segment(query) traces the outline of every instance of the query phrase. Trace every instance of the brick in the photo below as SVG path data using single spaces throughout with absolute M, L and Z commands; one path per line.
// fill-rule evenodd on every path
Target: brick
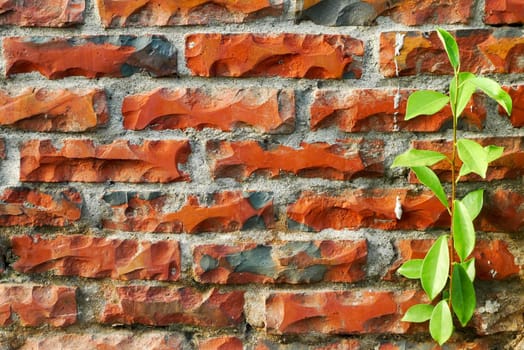
M 482 336 L 500 333 L 516 332 L 521 335 L 524 325 L 524 289 L 522 284 L 516 284 L 503 286 L 499 286 L 492 282 L 487 289 L 486 287 L 481 293 L 477 293 L 477 307 L 468 326 L 474 330 L 476 334 Z M 507 348 L 515 349 L 512 346 Z
M 16 271 L 24 273 L 38 273 L 50 271 L 57 275 L 70 276 L 78 276 L 92 278 L 109 278 L 129 280 L 134 279 L 149 279 L 174 281 L 179 278 L 181 268 L 179 243 L 174 241 L 165 241 L 151 242 L 145 241 L 113 239 L 80 235 L 59 236 L 55 238 L 47 239 L 37 236 L 24 235 L 11 237 L 12 252 L 20 258 L 12 266 Z
M 32 26 L 47 27 L 62 27 L 80 24 L 84 22 L 83 16 L 85 8 L 85 0 L 72 1 L 70 0 L 31 0 L 17 1 L 5 0 L 0 3 L 0 25 Z
M 230 245 L 221 245 L 213 244 L 196 246 L 193 253 L 194 261 L 193 268 L 196 280 L 201 283 L 235 284 L 252 283 L 288 283 L 292 284 L 322 282 L 355 282 L 361 280 L 365 277 L 364 267 L 367 260 L 367 245 L 365 240 L 355 241 L 337 241 L 325 240 L 323 241 L 293 241 L 280 244 L 275 243 L 268 245 L 249 243 Z
M 389 16 L 393 21 L 407 25 L 440 24 L 446 24 L 467 23 L 472 13 L 473 0 L 462 0 L 443 3 L 442 1 L 432 0 L 413 1 L 409 0 L 391 1 L 371 1 L 367 0 L 359 1 L 342 1 L 327 0 L 323 1 L 315 1 L 305 4 L 303 13 L 305 17 L 310 19 L 317 24 L 333 26 L 347 26 L 370 25 L 380 16 Z
M 266 0 L 244 1 L 216 0 L 210 1 L 200 0 L 177 2 L 166 0 L 141 0 L 130 3 L 116 0 L 97 0 L 100 16 L 105 27 L 132 26 L 161 26 L 184 25 L 196 25 L 213 24 L 217 22 L 228 23 L 242 23 L 261 17 L 282 15 L 283 10 L 283 0 L 272 1 Z
M 515 257 L 512 252 L 508 249 L 508 244 L 501 240 L 478 240 L 474 251 L 471 256 L 475 258 L 476 277 L 481 280 L 502 280 L 513 277 L 518 276 L 521 269 L 515 262 Z M 385 277 L 386 280 L 393 280 L 394 274 L 405 261 L 412 259 L 423 259 L 434 241 L 430 239 L 411 239 L 409 240 L 401 240 L 396 243 L 399 258 L 394 262 Z
M 81 216 L 82 203 L 82 199 L 79 193 L 72 189 L 68 189 L 60 192 L 53 193 L 41 191 L 24 187 L 12 187 L 4 189 L 0 196 L 0 226 L 66 226 L 79 220 Z
M 183 233 L 220 232 L 227 232 L 251 229 L 255 227 L 273 228 L 274 222 L 272 194 L 263 192 L 227 192 L 213 193 L 213 200 L 209 205 L 201 204 L 196 196 L 191 195 L 187 197 L 186 202 L 176 210 L 168 209 L 172 204 L 169 197 L 159 192 L 153 192 L 141 194 L 134 192 L 107 192 L 103 199 L 111 206 L 111 214 L 103 219 L 103 227 L 107 229 L 130 231 Z
M 524 24 L 524 2 L 517 0 L 486 0 L 484 10 L 485 14 L 484 21 L 487 24 L 495 25 L 516 24 Z
M 421 292 L 407 290 L 402 292 L 382 291 L 353 290 L 351 291 L 327 291 L 305 292 L 272 292 L 266 300 L 266 322 L 269 333 L 286 334 L 336 334 L 405 333 L 410 329 L 411 323 L 399 321 L 410 306 L 418 303 L 427 302 Z
M 239 141 L 235 142 L 223 141 L 211 141 L 207 143 L 208 154 L 211 158 L 211 169 L 213 177 L 231 177 L 241 180 L 248 178 L 254 174 L 263 174 L 273 178 L 280 177 L 280 174 L 289 173 L 303 177 L 314 177 L 338 180 L 349 180 L 356 177 L 378 177 L 384 173 L 384 144 L 382 140 L 367 140 L 361 139 L 346 139 L 334 144 L 329 144 L 324 142 L 308 143 L 302 142 L 299 149 L 282 145 L 262 145 L 256 141 Z
M 428 33 L 419 31 L 411 31 L 407 32 L 386 32 L 380 34 L 380 45 L 379 64 L 381 73 L 386 77 L 407 76 L 427 73 L 434 74 L 452 74 L 452 69 L 442 45 L 435 31 Z M 450 32 L 456 39 L 460 49 L 461 61 L 461 70 L 480 74 L 495 73 L 524 73 L 523 57 L 524 45 L 524 38 L 520 29 L 508 29 L 504 31 L 495 31 L 488 29 L 464 29 Z
M 188 67 L 194 75 L 206 77 L 271 77 L 276 76 L 292 78 L 326 79 L 339 78 L 360 78 L 362 71 L 361 59 L 364 54 L 364 46 L 362 41 L 346 35 L 322 35 L 292 34 L 288 33 L 268 35 L 249 33 L 251 34 L 203 34 L 199 33 L 186 36 L 186 51 L 185 55 Z
M 373 228 L 389 230 L 441 228 L 449 227 L 450 219 L 449 215 L 438 199 L 428 191 L 417 191 L 401 188 L 397 189 L 366 189 L 348 190 L 338 195 L 330 195 L 326 193 L 317 193 L 309 191 L 304 191 L 298 199 L 287 207 L 288 228 L 294 230 L 298 229 L 303 230 L 319 231 L 327 228 L 338 229 L 345 229 Z M 397 220 L 394 212 L 397 196 L 399 196 L 403 211 L 402 220 Z
M 512 113 L 510 117 L 511 124 L 515 127 L 520 128 L 524 127 L 524 85 L 517 85 L 519 86 L 503 87 L 509 94 L 512 99 L 513 103 Z M 505 111 L 499 106 L 499 114 L 503 115 L 507 115 Z
M 32 140 L 23 144 L 20 151 L 20 180 L 36 182 L 62 182 L 66 181 L 91 182 L 115 181 L 122 182 L 157 182 L 162 183 L 178 181 L 189 181 L 189 176 L 180 170 L 179 166 L 186 163 L 191 151 L 188 140 L 146 140 L 139 144 L 133 144 L 126 140 L 115 140 L 111 144 L 97 145 L 91 140 L 77 140 L 69 139 L 63 141 L 63 145 L 59 150 L 54 146 L 51 140 Z
M 157 130 L 194 128 L 200 130 L 207 128 L 212 128 L 224 131 L 231 131 L 242 126 L 249 126 L 264 132 L 277 133 L 293 131 L 295 122 L 295 99 L 293 90 L 261 89 L 248 88 L 244 89 L 225 88 L 217 89 L 193 88 L 178 88 L 174 89 L 160 88 L 147 93 L 129 96 L 124 99 L 122 109 L 124 128 L 134 130 L 142 130 L 146 128 Z
M 50 285 L 46 286 L 23 284 L 0 284 L 0 326 L 6 326 L 12 323 L 15 316 L 21 326 L 27 326 L 36 327 L 46 325 L 57 327 L 67 326 L 75 323 L 77 318 L 77 308 L 75 296 L 76 291 L 76 287 L 58 286 Z
M 408 121 L 404 120 L 408 96 L 415 90 L 407 89 L 352 89 L 350 90 L 316 90 L 310 109 L 310 125 L 312 130 L 328 127 L 332 125 L 345 132 L 357 132 L 380 131 L 386 132 L 399 131 L 430 132 L 442 131 L 452 127 L 452 117 L 451 110 L 448 106 L 440 112 L 432 116 L 422 116 Z M 461 119 L 461 128 L 468 130 L 482 130 L 486 115 L 486 111 L 483 98 L 476 94 L 472 103 L 467 106 Z
M 204 327 L 230 327 L 239 326 L 244 320 L 244 293 L 241 291 L 223 292 L 213 289 L 203 292 L 190 288 L 178 288 L 151 286 L 124 286 L 116 287 L 113 294 L 109 298 L 100 319 L 101 323 L 116 324 L 140 324 L 156 326 L 166 326 L 172 324 L 181 324 Z
M 520 179 L 524 174 L 524 137 L 507 137 L 488 137 L 473 140 L 484 146 L 493 145 L 504 147 L 504 152 L 502 157 L 491 163 L 486 175 L 485 181 L 489 181 L 507 179 Z M 451 142 L 442 139 L 436 140 L 417 140 L 412 142 L 413 148 L 437 151 L 446 154 L 451 160 Z M 451 181 L 451 165 L 447 162 L 443 161 L 431 166 L 440 179 L 447 181 Z M 484 181 L 479 175 L 472 174 L 461 177 L 461 181 Z M 415 183 L 417 180 L 415 174 L 410 174 L 410 182 Z M 458 158 L 456 170 L 460 170 L 462 163 Z
M 244 350 L 243 343 L 239 338 L 232 336 L 223 336 L 204 340 L 198 342 L 197 350 Z
M 450 341 L 446 342 L 445 349 L 448 350 L 488 350 L 497 348 L 497 345 L 501 345 L 501 339 L 496 340 L 479 338 L 472 341 L 457 341 L 452 338 Z M 413 340 L 396 340 L 392 342 L 381 343 L 377 349 L 378 350 L 402 350 L 406 349 L 419 350 L 438 350 L 443 349 L 433 342 L 417 342 Z
M 521 185 L 518 185 L 516 189 L 512 190 L 505 188 L 495 188 L 485 194 L 484 199 L 484 206 L 481 213 L 476 221 L 478 227 L 485 231 L 498 232 L 524 232 L 524 194 Z
M 56 335 L 36 336 L 30 337 L 18 350 L 46 350 L 69 349 L 76 349 L 95 350 L 99 349 L 110 350 L 118 350 L 122 349 L 131 350 L 163 350 L 182 349 L 186 343 L 183 335 L 164 332 L 154 331 L 139 334 L 138 332 L 113 331 L 109 334 L 84 334 L 68 333 Z
M 74 89 L 76 90 L 36 88 L 37 89 L 27 89 L 14 97 L 0 90 L 0 124 L 23 130 L 45 132 L 49 131 L 72 132 L 86 131 L 107 123 L 109 117 L 105 92 L 98 89 Z
M 4 57 L 6 64 L 6 76 L 21 73 L 39 72 L 49 79 L 57 79 L 70 76 L 83 76 L 88 78 L 105 77 L 126 77 L 141 71 L 145 72 L 154 77 L 172 76 L 176 74 L 176 53 L 171 44 L 164 36 L 157 35 L 143 36 L 122 35 L 112 36 L 96 35 L 98 36 L 80 36 L 67 38 L 49 37 L 8 37 L 3 40 Z
M 357 339 L 351 339 L 335 340 L 330 342 L 326 342 L 326 341 L 321 344 L 309 344 L 294 342 L 287 343 L 283 344 L 279 342 L 267 339 L 258 339 L 256 344 L 254 350 L 292 350 L 296 349 L 305 350 L 361 350 L 360 343 Z

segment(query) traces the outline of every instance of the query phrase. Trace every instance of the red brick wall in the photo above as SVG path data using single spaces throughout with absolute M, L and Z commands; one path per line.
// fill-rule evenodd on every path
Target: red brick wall
M 436 349 L 421 326 L 399 321 L 409 306 L 425 300 L 419 286 L 395 274 L 402 261 L 423 256 L 434 238 L 445 231 L 450 219 L 437 200 L 406 171 L 390 169 L 392 158 L 412 145 L 444 151 L 449 148 L 451 111 L 404 122 L 407 95 L 418 88 L 445 89 L 451 68 L 433 30 L 437 24 L 451 30 L 460 44 L 464 69 L 493 76 L 507 87 L 514 100 L 514 113 L 507 117 L 482 95 L 475 96 L 459 125 L 466 136 L 506 147 L 484 182 L 473 176 L 463 181 L 463 189 L 486 188 L 485 207 L 476 222 L 479 240 L 476 251 L 478 308 L 469 326 L 451 339 L 450 349 L 523 349 L 524 311 L 524 4 L 517 0 L 399 1 L 260 0 L 244 1 L 90 0 L 0 1 L 1 56 L 0 109 L 0 349 L 198 349 L 219 350 Z M 397 196 L 404 210 L 400 221 L 394 215 Z M 436 171 L 446 181 L 450 168 L 442 168 Z

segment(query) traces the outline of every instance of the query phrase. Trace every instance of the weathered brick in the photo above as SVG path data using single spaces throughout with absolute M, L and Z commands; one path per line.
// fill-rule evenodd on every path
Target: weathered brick
M 204 340 L 198 342 L 197 350 L 244 350 L 243 343 L 239 338 L 232 336 L 223 336 Z
M 472 341 L 459 342 L 452 338 L 452 339 L 445 343 L 445 350 L 487 350 L 496 349 L 501 343 L 501 339 L 495 340 L 479 338 Z M 376 350 L 402 350 L 406 349 L 415 350 L 438 350 L 443 349 L 433 342 L 419 342 L 412 340 L 396 340 L 392 342 L 382 342 Z
M 268 35 L 258 34 L 200 34 L 190 34 L 186 38 L 186 56 L 187 65 L 194 75 L 208 77 L 224 76 L 229 77 L 269 77 L 276 76 L 292 78 L 308 78 L 312 79 L 321 78 L 325 79 L 346 77 L 351 78 L 360 78 L 362 71 L 361 59 L 364 54 L 364 46 L 362 41 L 346 35 L 322 35 L 292 34 L 288 33 Z
M 473 329 L 477 334 L 482 336 L 506 332 L 516 332 L 521 334 L 524 327 L 524 289 L 522 284 L 504 286 L 491 283 L 488 288 L 477 294 L 477 307 L 471 320 L 468 326 Z M 507 347 L 510 349 L 518 349 L 511 347 Z
M 103 198 L 111 207 L 111 215 L 103 219 L 103 227 L 107 229 L 130 231 L 189 233 L 212 232 L 225 232 L 248 229 L 260 226 L 267 228 L 273 227 L 274 221 L 272 194 L 263 192 L 221 192 L 213 194 L 213 202 L 208 205 L 200 204 L 198 198 L 192 195 L 187 197 L 186 203 L 182 205 L 179 209 L 174 211 L 164 208 L 170 205 L 168 196 L 155 192 L 140 194 L 132 192 L 109 192 Z
M 270 245 L 247 243 L 232 245 L 220 245 L 214 244 L 197 246 L 193 251 L 194 261 L 193 268 L 197 282 L 222 284 L 231 283 L 235 284 L 250 283 L 308 283 L 325 281 L 326 282 L 354 282 L 365 278 L 364 266 L 367 260 L 367 245 L 365 240 L 355 241 L 326 241 L 295 241 L 282 244 L 274 243 Z
M 401 292 L 383 291 L 353 290 L 347 291 L 286 292 L 272 292 L 266 300 L 266 324 L 269 332 L 281 334 L 313 334 L 317 333 L 338 334 L 396 333 L 403 334 L 410 329 L 411 323 L 399 321 L 408 308 L 415 304 L 427 301 L 421 292 L 407 290 Z
M 0 226 L 65 226 L 79 220 L 81 216 L 82 199 L 79 193 L 71 189 L 56 193 L 49 193 L 22 187 L 12 187 L 4 190 L 0 197 Z
M 497 25 L 514 24 L 524 24 L 524 3 L 519 0 L 486 0 L 484 10 L 485 14 L 484 21 L 487 24 Z
M 117 324 L 139 324 L 159 326 L 164 326 L 172 324 L 182 324 L 205 327 L 231 327 L 240 325 L 244 319 L 243 309 L 244 305 L 244 295 L 243 291 L 223 292 L 213 289 L 203 292 L 190 288 L 176 288 L 152 286 L 121 286 L 115 288 L 113 295 L 109 295 L 105 308 L 100 319 L 102 323 Z
M 130 2 L 124 2 L 116 0 L 97 0 L 98 8 L 103 24 L 107 27 L 130 26 L 160 26 L 183 25 L 196 25 L 211 24 L 216 22 L 231 23 L 242 23 L 260 17 L 281 15 L 283 11 L 283 0 L 271 1 L 267 0 L 243 1 L 217 0 L 207 1 L 209 0 L 179 1 L 175 2 L 168 0 L 142 0 Z
M 164 36 L 152 35 L 139 37 L 130 35 L 109 36 L 97 35 L 65 38 L 49 37 L 8 37 L 3 40 L 3 51 L 6 64 L 6 76 L 21 73 L 38 72 L 50 79 L 57 79 L 70 76 L 83 76 L 88 78 L 103 77 L 127 77 L 142 70 L 155 77 L 176 75 L 176 53 L 171 44 Z
M 19 1 L 5 0 L 0 3 L 0 25 L 34 26 L 47 27 L 61 27 L 74 25 L 83 23 L 83 16 L 85 8 L 85 0 L 29 0 Z
M 478 240 L 472 255 L 475 259 L 476 275 L 478 279 L 485 280 L 501 280 L 513 277 L 518 276 L 521 269 L 515 262 L 515 257 L 509 249 L 506 241 L 498 240 Z M 401 240 L 396 243 L 399 258 L 394 262 L 385 277 L 386 280 L 392 280 L 395 273 L 404 262 L 411 259 L 423 259 L 434 241 L 430 239 L 411 239 L 409 240 Z
M 524 38 L 520 29 L 508 29 L 504 31 L 495 31 L 488 29 L 467 29 L 450 32 L 456 37 L 461 57 L 461 70 L 484 74 L 489 73 L 524 73 Z M 424 73 L 439 74 L 452 74 L 452 68 L 448 61 L 447 55 L 435 31 L 428 33 L 417 31 L 410 31 L 408 32 L 389 32 L 381 33 L 379 62 L 381 74 L 388 77 L 415 75 Z
M 97 89 L 69 90 L 62 89 L 54 90 L 43 88 L 27 89 L 14 97 L 0 90 L 0 125 L 5 125 L 25 130 L 36 131 L 50 131 L 79 132 L 88 130 L 104 124 L 109 120 L 105 91 Z
M 510 117 L 510 121 L 514 127 L 524 127 L 524 85 L 517 85 L 519 86 L 503 87 L 508 92 L 512 99 L 513 103 L 512 113 Z M 499 106 L 499 113 L 502 115 L 507 115 L 505 111 Z
M 485 231 L 500 232 L 524 232 L 524 194 L 521 187 L 517 187 L 514 191 L 504 188 L 495 188 L 486 193 L 484 197 L 484 206 L 479 217 L 476 221 L 478 227 Z
M 18 349 L 21 350 L 47 350 L 70 349 L 75 349 L 96 350 L 100 349 L 107 350 L 165 350 L 182 349 L 186 343 L 184 335 L 164 332 L 153 331 L 139 334 L 138 332 L 113 331 L 109 334 L 79 334 L 71 333 L 31 337 Z
M 108 277 L 118 279 L 149 279 L 173 281 L 179 279 L 181 267 L 179 243 L 174 241 L 165 241 L 151 242 L 145 241 L 113 239 L 80 235 L 60 236 L 50 239 L 45 239 L 39 236 L 31 236 L 26 235 L 11 237 L 12 252 L 20 258 L 12 266 L 17 271 L 25 273 L 35 273 L 53 271 L 56 275 L 75 276 L 94 278 L 101 278 Z
M 76 292 L 76 287 L 58 286 L 49 285 L 45 286 L 25 284 L 0 284 L 0 326 L 6 326 L 13 322 L 13 317 L 17 318 L 19 323 L 23 326 L 31 326 L 35 327 L 45 325 L 49 325 L 55 327 L 60 327 L 70 325 L 76 322 L 77 317 Z
M 303 177 L 316 177 L 337 180 L 347 180 L 357 177 L 374 177 L 381 176 L 384 171 L 384 144 L 382 140 L 367 140 L 361 139 L 345 139 L 335 144 L 330 144 L 322 142 L 314 143 L 308 143 L 302 142 L 299 149 L 281 145 L 276 146 L 268 145 L 262 145 L 256 141 L 239 141 L 235 142 L 223 141 L 210 141 L 207 145 L 208 155 L 212 157 L 211 169 L 214 177 L 231 177 L 241 180 L 245 179 L 256 173 L 266 174 L 272 178 L 279 177 L 281 173 L 289 173 Z
M 5 140 L 4 138 L 0 138 L 0 159 L 2 159 L 2 160 L 6 158 L 6 149 Z
M 328 228 L 337 229 L 349 228 L 356 229 L 365 227 L 389 230 L 410 229 L 424 229 L 436 227 L 449 227 L 450 218 L 448 213 L 439 201 L 428 191 L 417 191 L 402 188 L 398 189 L 366 189 L 348 190 L 338 195 L 331 195 L 324 193 L 316 193 L 308 191 L 303 192 L 299 198 L 287 208 L 288 228 L 293 229 L 303 229 L 317 231 Z M 397 196 L 399 196 L 403 211 L 402 220 L 397 220 L 394 210 Z
M 314 95 L 314 100 L 310 108 L 310 125 L 312 130 L 328 127 L 334 124 L 341 130 L 346 132 L 389 131 L 405 131 L 428 132 L 445 130 L 452 127 L 452 119 L 451 109 L 447 107 L 437 114 L 430 116 L 422 116 L 408 121 L 404 121 L 408 95 L 415 91 L 408 89 L 353 89 L 351 90 L 317 90 Z M 479 95 L 475 95 L 473 102 L 467 106 L 461 119 L 460 128 L 470 130 L 481 130 L 486 116 L 486 112 L 483 98 Z
M 344 26 L 367 25 L 371 24 L 380 16 L 388 16 L 394 21 L 407 25 L 442 24 L 467 23 L 472 13 L 473 0 L 464 0 L 443 2 L 436 0 L 421 0 L 417 1 L 407 0 L 388 1 L 384 0 L 372 1 L 368 0 L 354 1 L 323 0 L 321 1 L 304 2 L 304 10 L 303 15 L 318 24 L 334 26 Z
M 350 339 L 336 340 L 329 342 L 322 342 L 322 344 L 310 344 L 294 342 L 287 343 L 283 344 L 279 342 L 271 340 L 265 339 L 258 339 L 255 345 L 254 350 L 292 350 L 296 349 L 305 350 L 361 350 L 360 344 L 359 340 L 354 339 Z
M 516 179 L 521 178 L 524 174 L 524 137 L 485 137 L 487 138 L 473 139 L 483 146 L 494 145 L 504 147 L 504 152 L 502 157 L 491 163 L 486 175 L 485 181 L 499 180 L 504 179 Z M 412 142 L 413 148 L 437 151 L 446 154 L 451 160 L 452 147 L 451 142 L 443 139 L 437 140 L 417 140 Z M 448 161 L 442 161 L 431 167 L 442 180 L 447 181 L 451 181 L 451 167 Z M 480 181 L 483 179 L 478 175 L 472 174 L 461 177 L 461 181 Z M 412 172 L 410 175 L 410 182 L 417 182 L 416 176 Z M 458 171 L 463 164 L 458 158 L 456 169 Z
M 159 182 L 188 181 L 190 177 L 179 169 L 179 165 L 186 163 L 191 151 L 188 140 L 145 140 L 141 145 L 132 144 L 126 140 L 117 140 L 107 145 L 96 145 L 90 140 L 77 140 L 69 139 L 63 141 L 62 149 L 57 149 L 50 140 L 31 140 L 22 145 L 20 153 L 20 180 L 36 182 L 61 182 L 65 181 L 94 182 L 114 181 L 125 182 Z
M 293 90 L 261 89 L 237 89 L 229 88 L 225 89 L 183 88 L 170 89 L 160 88 L 144 94 L 128 96 L 124 99 L 122 110 L 124 119 L 123 124 L 126 129 L 139 130 L 150 128 L 156 130 L 193 128 L 200 130 L 207 128 L 213 128 L 225 131 L 231 131 L 235 128 L 248 125 L 264 132 L 276 133 L 293 131 L 295 120 L 295 99 Z

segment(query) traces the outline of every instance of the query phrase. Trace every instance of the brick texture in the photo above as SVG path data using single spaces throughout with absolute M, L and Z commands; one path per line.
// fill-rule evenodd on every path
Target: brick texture
M 515 0 L 486 0 L 484 9 L 485 13 L 484 19 L 485 23 L 493 25 L 516 24 L 524 24 L 524 5 L 521 1 Z
M 84 23 L 85 0 L 80 0 L 76 1 L 70 0 L 27 0 L 22 2 L 8 0 L 0 2 L 0 25 L 32 26 L 51 27 L 61 27 L 74 25 Z

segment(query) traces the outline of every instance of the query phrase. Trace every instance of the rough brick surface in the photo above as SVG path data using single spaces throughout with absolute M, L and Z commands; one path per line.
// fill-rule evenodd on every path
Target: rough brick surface
M 160 26 L 183 25 L 209 24 L 214 22 L 235 23 L 240 23 L 260 17 L 281 15 L 283 8 L 283 0 L 272 1 L 266 0 L 237 1 L 223 0 L 195 0 L 174 2 L 167 0 L 142 0 L 131 2 L 124 2 L 116 0 L 96 0 L 103 24 L 107 27 L 128 26 Z
M 85 8 L 85 0 L 27 0 L 21 1 L 5 0 L 0 3 L 0 25 L 34 26 L 51 27 L 63 27 L 83 23 L 83 16 Z
M 50 286 L 45 286 L 26 284 L 0 284 L 0 326 L 6 326 L 13 322 L 15 317 L 22 326 L 30 326 L 35 327 L 45 325 L 49 325 L 55 327 L 62 327 L 75 323 L 77 318 L 77 308 L 75 296 L 76 291 L 75 287 L 58 286 L 54 285 Z
M 217 245 L 209 245 L 197 246 L 194 250 L 194 271 L 197 281 L 205 283 L 233 284 L 252 283 L 286 283 L 337 282 L 354 282 L 364 278 L 365 274 L 363 269 L 367 258 L 367 246 L 365 240 L 359 241 L 317 241 L 305 242 L 297 241 L 280 244 L 265 245 L 257 244 Z
M 197 346 L 197 350 L 242 350 L 244 349 L 242 340 L 236 337 L 230 336 L 223 336 L 221 337 L 213 338 L 201 341 L 199 341 Z
M 206 327 L 229 327 L 238 326 L 244 319 L 243 309 L 244 303 L 243 291 L 223 292 L 213 289 L 203 292 L 188 288 L 177 288 L 146 286 L 122 286 L 115 288 L 114 295 L 110 296 L 100 319 L 102 323 L 117 324 L 140 324 L 162 326 L 173 324 L 183 324 Z
M 186 58 L 188 67 L 194 75 L 208 77 L 224 76 L 229 77 L 269 77 L 276 76 L 294 78 L 324 79 L 348 77 L 360 78 L 362 74 L 361 57 L 364 53 L 364 46 L 362 41 L 345 35 L 313 35 L 284 33 L 276 35 L 246 34 L 191 34 L 186 37 Z
M 131 231 L 189 233 L 212 232 L 224 232 L 249 229 L 255 227 L 272 228 L 274 223 L 272 198 L 270 193 L 258 192 L 222 192 L 213 194 L 213 202 L 208 205 L 200 204 L 197 196 L 189 196 L 184 204 L 176 211 L 163 210 L 169 205 L 169 197 L 159 192 L 153 192 L 141 194 L 130 192 L 110 192 L 105 195 L 104 200 L 111 206 L 112 214 L 103 220 L 103 226 L 108 229 Z
M 79 220 L 81 216 L 82 199 L 79 193 L 71 189 L 56 193 L 52 193 L 42 192 L 38 190 L 22 187 L 12 187 L 4 190 L 0 196 L 0 226 L 65 226 Z
M 264 89 L 217 89 L 217 90 L 185 88 L 172 89 L 160 88 L 144 94 L 135 95 L 126 97 L 123 103 L 122 110 L 125 128 L 135 130 L 150 128 L 156 130 L 193 128 L 200 130 L 207 128 L 213 128 L 225 131 L 231 131 L 237 127 L 248 126 L 264 132 L 276 133 L 293 131 L 295 120 L 295 103 L 294 92 L 290 90 Z
M 180 250 L 178 242 L 172 241 L 163 241 L 155 242 L 113 239 L 82 235 L 60 236 L 53 239 L 45 239 L 39 236 L 25 236 L 12 236 L 12 252 L 20 258 L 11 266 L 16 270 L 23 273 L 33 273 L 51 271 L 58 275 L 71 275 L 84 277 L 97 278 L 109 277 L 119 279 L 136 279 L 177 280 L 180 275 Z
M 212 173 L 214 177 L 233 177 L 241 180 L 247 178 L 256 173 L 268 174 L 272 178 L 278 177 L 282 174 L 289 173 L 303 177 L 316 177 L 337 180 L 347 180 L 357 177 L 377 177 L 384 173 L 384 143 L 379 140 L 347 139 L 335 144 L 321 143 L 301 143 L 298 149 L 286 146 L 263 146 L 255 141 L 242 141 L 238 142 L 220 141 L 210 141 L 207 146 L 208 152 L 212 158 Z
M 153 35 L 139 37 L 130 35 L 110 36 L 97 35 L 67 38 L 45 37 L 10 37 L 3 39 L 3 52 L 6 63 L 6 76 L 21 73 L 38 72 L 50 79 L 57 79 L 70 76 L 83 76 L 88 78 L 103 77 L 126 77 L 142 70 L 155 77 L 170 76 L 176 74 L 176 54 L 170 42 L 163 36 Z
M 189 142 L 185 140 L 147 140 L 137 145 L 125 140 L 117 140 L 107 145 L 96 145 L 90 140 L 76 140 L 70 139 L 63 141 L 63 145 L 59 150 L 54 146 L 51 140 L 35 140 L 26 142 L 21 148 L 20 155 L 21 159 L 20 174 L 20 181 L 45 182 L 61 182 L 66 181 L 89 182 L 119 181 L 124 182 L 159 182 L 188 181 L 190 176 L 179 169 L 180 164 L 186 163 L 190 152 Z
M 353 339 L 336 340 L 331 342 L 324 342 L 320 344 L 308 344 L 293 342 L 283 344 L 278 342 L 267 339 L 259 339 L 256 343 L 254 350 L 292 350 L 296 349 L 307 350 L 361 350 L 360 344 L 359 340 Z
M 380 34 L 380 54 L 379 61 L 381 73 L 386 77 L 405 76 L 427 73 L 436 74 L 452 74 L 452 69 L 442 45 L 435 31 L 428 33 L 417 31 L 407 32 L 385 32 Z M 451 33 L 456 36 L 461 55 L 461 70 L 477 73 L 520 73 L 524 72 L 522 61 L 524 42 L 521 31 L 517 29 L 509 29 L 505 31 L 496 33 L 488 29 L 469 29 L 455 31 Z
M 510 117 L 510 121 L 514 127 L 524 127 L 524 85 L 516 85 L 518 86 L 504 87 L 511 97 L 513 102 L 513 106 L 512 113 Z M 507 115 L 503 109 L 499 107 L 499 113 L 502 115 Z
M 485 196 L 483 209 L 477 221 L 479 227 L 486 231 L 501 232 L 524 232 L 524 195 L 521 184 L 514 190 L 509 190 L 505 188 L 496 188 L 488 192 Z
M 5 159 L 6 157 L 6 150 L 5 139 L 1 138 L 0 139 L 0 159 Z
M 50 131 L 79 132 L 88 130 L 107 123 L 109 119 L 105 92 L 97 89 L 69 90 L 53 90 L 42 88 L 38 89 L 27 89 L 19 94 L 12 96 L 0 90 L 0 125 L 5 125 L 25 130 L 36 131 Z
M 410 329 L 411 323 L 400 321 L 405 311 L 413 305 L 424 301 L 423 293 L 408 290 L 401 292 L 352 290 L 354 291 L 319 291 L 315 293 L 279 292 L 271 293 L 266 300 L 266 321 L 268 329 L 271 333 L 286 334 L 320 333 L 335 334 L 397 333 L 405 333 Z
M 314 100 L 310 108 L 310 123 L 311 129 L 315 130 L 335 125 L 341 130 L 347 132 L 357 132 L 380 131 L 388 132 L 395 131 L 405 131 L 428 132 L 444 130 L 452 127 L 451 110 L 449 106 L 433 116 L 422 116 L 408 121 L 404 121 L 407 99 L 412 90 L 404 89 L 353 89 L 344 91 L 336 90 L 317 90 L 314 95 Z M 470 103 L 464 111 L 461 121 L 461 128 L 471 130 L 482 130 L 486 114 L 483 98 L 475 94 L 474 103 Z
M 484 9 L 485 13 L 484 19 L 485 23 L 494 25 L 517 24 L 524 24 L 524 2 L 517 0 L 486 0 Z

